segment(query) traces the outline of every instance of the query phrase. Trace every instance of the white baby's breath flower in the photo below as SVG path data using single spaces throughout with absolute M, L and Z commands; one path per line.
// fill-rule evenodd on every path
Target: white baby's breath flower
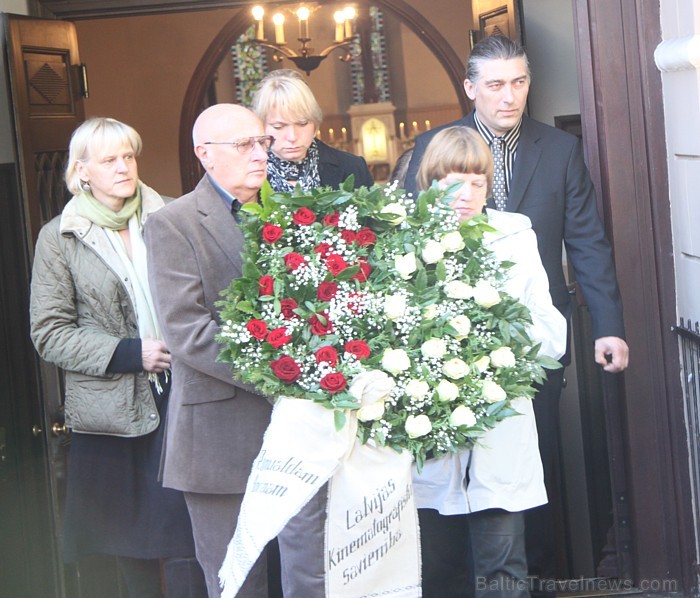
M 469 366 L 461 358 L 453 358 L 444 363 L 442 370 L 444 374 L 453 379 L 462 379 L 469 371 Z
M 495 403 L 503 400 L 507 397 L 505 390 L 495 382 L 491 380 L 484 380 L 482 384 L 482 396 L 488 403 Z
M 431 239 L 427 241 L 421 253 L 422 260 L 427 264 L 434 264 L 438 262 L 443 258 L 445 250 L 439 242 Z
M 454 427 L 464 426 L 471 427 L 475 425 L 477 421 L 474 412 L 468 407 L 464 405 L 460 405 L 454 409 L 450 416 L 449 421 L 450 425 Z
M 497 290 L 488 282 L 482 280 L 477 282 L 473 289 L 473 297 L 475 302 L 479 305 L 486 308 L 492 307 L 500 302 L 500 296 Z
M 447 402 L 455 400 L 459 394 L 459 387 L 455 384 L 447 380 L 443 379 L 439 383 L 436 388 L 436 391 L 440 400 L 444 402 Z
M 501 368 L 514 367 L 516 362 L 515 356 L 510 348 L 511 347 L 501 347 L 493 351 L 489 355 L 491 364 L 496 368 Z
M 410 360 L 407 353 L 402 349 L 385 349 L 382 359 L 382 365 L 383 369 L 392 374 L 397 374 L 408 369 L 410 366 Z
M 447 349 L 444 339 L 432 338 L 422 343 L 421 350 L 423 356 L 429 359 L 439 359 L 443 357 Z
M 440 243 L 445 252 L 453 253 L 461 250 L 465 248 L 464 239 L 459 231 L 452 231 L 447 233 L 441 238 Z
M 416 257 L 414 252 L 406 253 L 408 254 L 396 256 L 394 260 L 394 266 L 402 279 L 409 279 L 414 272 L 416 271 L 417 267 Z
M 473 288 L 469 285 L 461 281 L 454 280 L 447 283 L 444 288 L 444 291 L 447 297 L 454 299 L 469 299 L 473 294 Z
M 454 335 L 457 340 L 462 340 L 468 336 L 471 329 L 471 320 L 465 315 L 459 315 L 450 319 L 448 323 L 451 327 L 455 329 L 456 334 Z
M 408 416 L 405 423 L 405 430 L 410 438 L 417 438 L 428 434 L 432 429 L 432 423 L 426 414 L 421 414 L 416 416 L 412 415 Z

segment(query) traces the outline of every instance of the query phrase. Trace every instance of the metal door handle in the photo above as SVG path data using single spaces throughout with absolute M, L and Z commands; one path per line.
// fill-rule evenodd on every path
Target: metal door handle
M 51 429 L 53 436 L 68 435 L 68 429 L 64 423 L 54 422 Z

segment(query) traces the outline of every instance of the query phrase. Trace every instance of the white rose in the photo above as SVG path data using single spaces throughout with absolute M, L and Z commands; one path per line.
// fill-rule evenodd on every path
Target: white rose
M 432 429 L 432 425 L 428 416 L 422 414 L 417 416 L 411 415 L 408 416 L 405 423 L 405 430 L 410 438 L 415 438 L 423 436 L 429 433 Z
M 435 319 L 438 315 L 438 309 L 436 304 L 430 304 L 424 308 L 423 315 L 426 320 L 430 320 Z
M 451 252 L 453 253 L 461 250 L 465 248 L 464 239 L 459 231 L 452 231 L 445 234 L 441 239 L 440 243 L 445 252 Z
M 369 370 L 359 374 L 352 379 L 349 389 L 350 394 L 359 402 L 361 406 L 357 414 L 359 421 L 373 421 L 381 418 L 385 410 L 385 402 L 388 397 L 395 386 L 394 380 L 384 372 L 379 370 Z
M 427 264 L 434 264 L 440 261 L 444 256 L 445 251 L 440 243 L 434 240 L 428 240 L 423 248 L 421 255 L 422 260 Z
M 397 225 L 404 221 L 407 215 L 406 208 L 402 204 L 396 203 L 392 203 L 385 206 L 379 213 L 393 215 L 394 217 L 388 220 L 391 224 Z
M 459 387 L 452 382 L 442 379 L 436 388 L 436 391 L 440 400 L 444 402 L 452 401 L 456 399 L 459 394 Z
M 490 363 L 496 368 L 501 368 L 514 367 L 516 362 L 515 356 L 509 347 L 501 347 L 495 350 L 490 353 Z
M 387 318 L 392 321 L 403 319 L 407 306 L 406 296 L 402 294 L 396 294 L 394 295 L 386 295 L 384 301 L 384 311 Z
M 462 340 L 468 336 L 471 329 L 471 322 L 469 318 L 465 315 L 458 315 L 449 320 L 448 324 L 456 331 L 455 338 L 458 340 Z
M 480 374 L 482 374 L 487 371 L 489 367 L 491 362 L 488 356 L 482 356 L 479 360 L 475 361 L 473 365 Z
M 430 386 L 425 380 L 411 379 L 405 387 L 405 391 L 407 395 L 415 399 L 424 399 L 430 391 Z
M 360 408 L 357 413 L 358 420 L 363 422 L 379 420 L 384 414 L 385 410 L 385 404 L 383 401 L 375 403 Z
M 408 369 L 410 366 L 410 360 L 406 352 L 402 349 L 385 349 L 382 359 L 382 365 L 383 369 L 393 374 L 397 374 Z
M 503 388 L 499 385 L 491 380 L 485 380 L 482 384 L 482 396 L 488 403 L 495 403 L 506 399 L 507 395 Z
M 452 427 L 466 426 L 471 427 L 476 424 L 476 417 L 472 410 L 468 407 L 460 404 L 450 415 L 449 422 Z
M 444 291 L 447 297 L 454 299 L 468 299 L 473 296 L 474 289 L 469 285 L 461 281 L 454 280 L 447 283 L 444 288 Z
M 410 278 L 417 268 L 416 257 L 414 252 L 410 252 L 402 256 L 396 256 L 394 262 L 394 266 L 401 278 L 405 280 Z
M 423 343 L 421 346 L 421 351 L 424 357 L 431 359 L 439 359 L 443 357 L 447 349 L 444 339 L 432 338 Z
M 477 304 L 483 307 L 488 308 L 500 302 L 500 296 L 497 290 L 492 285 L 485 281 L 480 281 L 473 287 L 473 298 Z
M 464 377 L 469 371 L 469 367 L 462 359 L 454 358 L 444 363 L 442 370 L 444 374 L 453 379 L 459 379 Z

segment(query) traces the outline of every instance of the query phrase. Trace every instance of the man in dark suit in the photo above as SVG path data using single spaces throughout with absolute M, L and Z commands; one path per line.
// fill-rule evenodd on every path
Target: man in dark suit
M 173 379 L 167 423 L 162 475 L 164 485 L 184 491 L 193 529 L 197 557 L 204 570 L 210 598 L 220 596 L 218 572 L 235 527 L 251 465 L 261 446 L 264 432 L 270 420 L 271 404 L 244 385 L 233 381 L 229 365 L 215 362 L 220 348 L 215 338 L 219 331 L 218 311 L 214 303 L 220 299 L 219 293 L 241 274 L 243 237 L 235 218 L 241 204 L 255 200 L 266 175 L 267 150 L 272 140 L 264 134 L 262 122 L 248 109 L 230 104 L 211 106 L 199 116 L 193 128 L 194 150 L 206 172 L 194 191 L 168 204 L 147 224 L 145 236 L 149 251 L 149 276 L 156 310 L 172 356 Z M 267 580 L 264 556 L 256 563 L 238 596 L 267 598 Z
M 595 193 L 577 138 L 562 131 L 531 119 L 524 115 L 530 82 L 528 59 L 523 49 L 507 38 L 493 35 L 477 43 L 470 54 L 464 86 L 468 97 L 474 102 L 475 110 L 462 119 L 418 136 L 406 176 L 405 189 L 416 194 L 416 174 L 427 144 L 439 129 L 451 126 L 467 126 L 477 129 L 494 154 L 494 197 L 489 200 L 488 207 L 522 213 L 529 217 L 538 240 L 538 248 L 549 279 L 550 292 L 554 305 L 569 319 L 572 308 L 562 266 L 562 241 L 590 311 L 595 342 L 595 360 L 607 372 L 622 372 L 628 365 L 628 348 L 624 338 L 622 307 L 611 251 L 596 209 Z M 546 485 L 551 496 L 552 475 L 558 452 L 559 399 L 563 381 L 563 369 L 551 373 L 534 401 Z M 555 547 L 550 508 L 546 506 L 527 512 L 528 559 L 532 573 L 549 578 L 555 575 Z M 443 591 L 429 589 L 432 573 L 424 570 L 424 596 L 447 596 Z M 440 526 L 440 518 L 434 513 L 422 514 L 422 529 Z M 437 588 L 441 587 L 446 574 L 437 572 Z M 444 525 L 446 533 L 459 527 L 455 523 Z M 435 554 L 436 548 L 424 546 L 423 553 Z M 444 541 L 438 532 L 434 541 L 442 545 Z M 565 366 L 569 360 L 568 353 L 562 360 Z M 425 566 L 430 567 L 431 557 Z

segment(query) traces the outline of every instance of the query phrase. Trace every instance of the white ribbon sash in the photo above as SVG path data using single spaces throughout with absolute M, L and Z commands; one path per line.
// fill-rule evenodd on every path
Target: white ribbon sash
M 364 596 L 394 596 L 398 598 L 413 598 L 420 595 L 420 555 L 416 512 L 411 481 L 411 459 L 408 453 L 397 453 L 391 449 L 360 445 L 356 438 L 357 420 L 353 414 L 340 432 L 335 430 L 333 412 L 309 400 L 282 398 L 276 404 L 261 449 L 250 474 L 236 529 L 219 574 L 223 589 L 222 598 L 233 598 L 268 541 L 276 536 L 330 478 L 326 542 L 326 593 L 333 598 L 358 598 Z

